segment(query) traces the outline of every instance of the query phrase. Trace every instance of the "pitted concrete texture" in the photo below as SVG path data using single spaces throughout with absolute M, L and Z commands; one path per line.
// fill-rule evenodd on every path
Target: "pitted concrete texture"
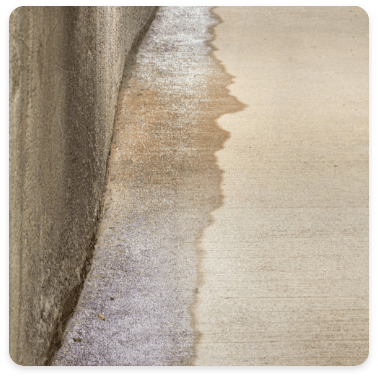
M 195 313 L 196 324 L 201 336 L 196 348 L 196 365 L 356 365 L 364 362 L 369 351 L 368 302 L 369 269 L 368 264 L 369 189 L 368 170 L 368 15 L 359 7 L 221 7 L 214 10 L 224 21 L 215 28 L 216 55 L 234 79 L 229 92 L 248 106 L 244 111 L 221 117 L 218 124 L 231 135 L 222 150 L 216 153 L 223 176 L 222 187 L 225 204 L 212 213 L 214 221 L 205 231 L 201 244 L 204 251 L 202 265 L 203 284 L 200 288 Z
M 101 212 L 100 199 L 104 190 L 106 167 L 112 137 L 117 98 L 126 56 L 144 32 L 155 12 L 155 7 L 21 7 L 12 12 L 9 23 L 10 31 L 10 287 L 10 356 L 17 363 L 23 365 L 42 365 L 47 363 L 58 346 L 64 325 L 75 306 L 89 265 L 96 237 L 96 229 Z
M 215 119 L 223 114 L 237 110 L 241 105 L 225 90 L 231 79 L 211 55 L 212 49 L 209 43 L 212 38 L 211 27 L 219 22 L 209 11 L 209 7 L 162 7 L 158 12 L 138 52 L 135 65 L 130 72 L 126 72 L 119 99 L 115 136 L 109 166 L 109 178 L 105 201 L 106 212 L 102 223 L 92 269 L 86 282 L 75 313 L 68 325 L 64 342 L 55 359 L 54 365 L 183 365 L 192 364 L 194 344 L 198 336 L 195 331 L 192 309 L 198 290 L 198 275 L 199 251 L 197 243 L 203 229 L 212 222 L 209 213 L 221 205 L 220 187 L 221 173 L 217 166 L 214 153 L 221 148 L 228 134 L 217 126 Z

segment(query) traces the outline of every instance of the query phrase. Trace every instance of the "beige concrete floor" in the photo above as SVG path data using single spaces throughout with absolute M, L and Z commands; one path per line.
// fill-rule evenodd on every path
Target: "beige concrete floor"
M 354 365 L 363 363 L 368 353 L 368 17 L 362 9 L 355 7 L 331 8 L 219 7 L 214 12 L 225 21 L 215 27 L 216 56 L 234 78 L 229 92 L 249 107 L 240 112 L 222 116 L 217 123 L 231 134 L 223 149 L 216 153 L 219 166 L 223 171 L 223 205 L 212 213 L 214 222 L 205 230 L 201 243 L 203 254 L 201 264 L 202 283 L 199 290 L 195 312 L 196 326 L 201 335 L 196 347 L 195 365 Z

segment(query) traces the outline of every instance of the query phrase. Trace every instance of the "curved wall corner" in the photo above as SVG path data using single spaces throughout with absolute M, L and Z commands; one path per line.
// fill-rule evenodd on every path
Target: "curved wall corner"
M 10 281 L 10 356 L 15 363 L 22 365 L 47 365 L 57 349 L 66 323 L 76 305 L 92 257 L 97 227 L 101 214 L 101 200 L 105 185 L 107 162 L 111 142 L 118 95 L 127 56 L 141 39 L 155 15 L 156 7 L 21 7 L 14 10 L 10 17 L 10 103 L 10 174 L 9 178 L 10 198 L 10 244 L 9 259 Z

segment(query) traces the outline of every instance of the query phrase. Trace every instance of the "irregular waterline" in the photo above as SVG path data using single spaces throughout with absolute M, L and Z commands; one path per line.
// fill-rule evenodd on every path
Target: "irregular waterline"
M 191 321 L 192 327 L 194 330 L 193 323 L 193 315 L 191 312 Z M 197 238 L 197 239 L 201 237 L 201 232 L 198 237 Z M 195 334 L 195 338 L 198 338 L 198 335 Z M 207 41 L 205 41 L 206 45 L 208 45 Z M 197 256 L 197 260 L 198 262 L 198 258 Z M 191 361 L 193 359 L 192 357 Z M 198 254 L 198 251 L 197 252 Z
M 226 141 L 231 137 L 231 133 L 228 131 L 223 129 L 217 122 L 223 115 L 235 113 L 242 111 L 249 106 L 238 100 L 236 96 L 231 95 L 228 86 L 234 83 L 233 79 L 236 77 L 229 73 L 222 61 L 214 54 L 219 49 L 213 44 L 216 39 L 216 27 L 223 23 L 224 21 L 215 11 L 218 6 L 214 6 L 208 12 L 218 21 L 216 24 L 209 26 L 208 31 L 213 36 L 211 40 L 206 41 L 206 43 L 211 49 L 208 55 L 212 58 L 221 69 L 223 74 L 228 78 L 226 83 L 219 85 L 226 94 L 232 98 L 238 106 L 234 110 L 228 109 L 228 111 L 215 117 L 212 121 L 218 129 L 223 132 L 227 133 L 227 137 L 218 151 L 224 149 Z M 202 245 L 202 242 L 205 232 L 215 221 L 213 213 L 218 209 L 224 205 L 224 195 L 222 187 L 223 177 L 224 172 L 219 165 L 217 157 L 215 155 L 217 168 L 221 173 L 221 180 L 218 189 L 220 201 L 220 205 L 214 209 L 210 214 L 211 220 L 209 224 L 201 230 L 195 244 L 198 253 L 197 262 L 197 287 L 199 292 L 205 281 L 205 278 L 203 272 L 203 262 L 206 251 Z M 202 334 L 198 329 L 196 317 L 198 306 L 198 300 L 194 293 L 194 299 L 190 308 L 190 311 L 192 319 L 192 326 L 195 331 L 195 337 L 193 357 L 190 362 L 190 365 L 196 366 L 198 346 L 200 342 Z
M 215 20 L 210 15 L 209 8 L 172 8 L 161 12 L 140 50 L 139 61 L 132 73 L 132 78 L 118 106 L 117 120 L 120 130 L 116 129 L 110 158 L 114 165 L 110 171 L 105 204 L 109 209 L 101 226 L 102 230 L 92 271 L 75 315 L 70 327 L 66 345 L 62 348 L 57 364 L 72 365 L 186 365 L 191 363 L 194 349 L 193 314 L 189 311 L 196 291 L 198 255 L 197 240 L 212 221 L 211 211 L 221 206 L 220 188 L 222 172 L 216 162 L 215 152 L 220 150 L 229 133 L 219 128 L 215 120 L 222 115 L 237 108 L 240 103 L 233 98 L 225 87 L 231 82 L 210 55 L 208 26 Z M 119 207 L 125 205 L 127 212 L 123 214 L 127 220 L 122 229 L 127 238 L 118 238 L 116 232 L 121 222 Z M 119 289 L 114 304 L 121 300 L 115 312 L 106 301 L 109 285 L 113 293 Z M 174 249 L 164 244 L 154 244 L 155 233 L 172 239 Z M 98 311 L 107 311 L 106 323 L 96 320 Z M 82 342 L 76 344 L 71 340 L 81 332 L 85 333 Z M 117 320 L 119 310 L 130 312 L 130 316 L 123 314 L 124 324 Z M 128 273 L 121 273 L 112 263 L 116 259 Z M 163 317 L 165 323 L 157 335 L 156 328 Z M 158 203 L 161 199 L 165 202 L 168 213 Z M 185 70 L 191 61 L 194 72 Z M 184 80 L 186 84 L 180 89 L 177 83 Z M 191 53 L 189 57 L 185 53 L 186 43 Z M 162 272 L 156 276 L 153 264 Z M 175 340 L 166 342 L 168 336 L 174 336 Z M 162 134 L 159 138 L 154 137 L 156 130 Z M 159 226 L 168 222 L 168 230 Z M 175 310 L 184 310 L 178 318 Z M 125 247 L 127 254 L 117 252 Z M 108 264 L 111 270 L 101 269 Z M 114 325 L 118 326 L 113 338 Z M 186 21 L 182 27 L 180 17 Z M 156 307 L 150 307 L 154 300 Z M 121 338 L 122 346 L 117 345 Z M 180 31 L 186 32 L 177 36 Z M 114 322 L 110 321 L 115 314 Z

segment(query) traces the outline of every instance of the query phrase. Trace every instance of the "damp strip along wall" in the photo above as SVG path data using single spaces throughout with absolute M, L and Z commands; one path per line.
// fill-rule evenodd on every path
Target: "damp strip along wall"
M 97 227 L 101 216 L 101 200 L 103 193 L 119 89 L 126 59 L 143 37 L 156 12 L 156 7 L 21 7 L 14 10 L 10 17 L 10 103 L 10 173 L 9 178 L 10 212 L 10 246 L 9 257 L 10 279 L 10 357 L 19 365 L 47 365 L 59 347 L 61 336 L 67 321 L 74 309 L 91 262 Z

